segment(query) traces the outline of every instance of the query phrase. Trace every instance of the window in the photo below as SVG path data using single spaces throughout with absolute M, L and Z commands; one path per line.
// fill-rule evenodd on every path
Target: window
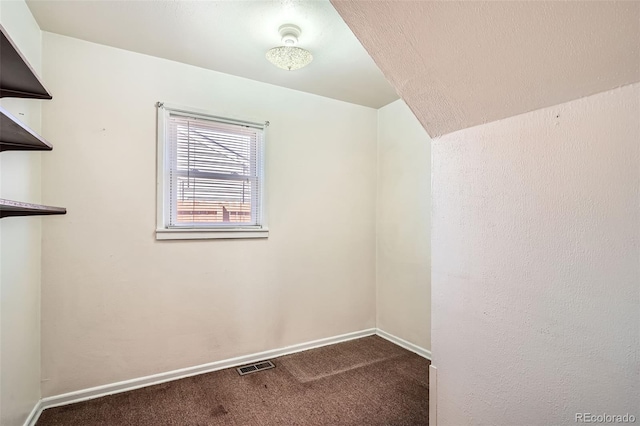
M 222 238 L 245 238 L 268 237 L 268 231 L 264 225 L 263 208 L 263 157 L 265 124 L 223 118 L 158 103 L 158 223 L 156 235 L 158 239 Z

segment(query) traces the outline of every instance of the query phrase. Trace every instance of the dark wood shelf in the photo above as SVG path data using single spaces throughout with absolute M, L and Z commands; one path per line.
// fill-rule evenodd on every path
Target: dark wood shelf
M 66 208 L 54 207 L 28 203 L 13 201 L 4 199 L 0 199 L 0 218 L 15 216 L 49 215 L 66 214 Z
M 52 97 L 46 89 L 33 69 L 26 60 L 8 35 L 4 28 L 0 24 L 0 97 L 11 97 L 41 99 L 52 99 Z
M 32 150 L 49 151 L 53 149 L 52 145 L 40 136 L 27 127 L 2 107 L 0 107 L 0 152 L 10 150 Z
M 36 99 L 53 99 L 45 88 L 32 68 L 8 35 L 4 28 L 0 24 L 0 97 L 12 97 Z M 53 148 L 47 141 L 27 127 L 19 120 L 0 106 L 0 151 L 15 150 L 39 150 L 49 151 Z M 0 199 L 0 218 L 18 216 L 51 215 L 66 214 L 66 208 L 57 207 Z

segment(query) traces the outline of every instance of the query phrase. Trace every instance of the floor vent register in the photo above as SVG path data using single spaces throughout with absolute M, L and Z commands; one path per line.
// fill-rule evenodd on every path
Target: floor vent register
M 276 366 L 270 361 L 262 361 L 257 363 L 251 364 L 236 368 L 236 369 L 241 376 L 273 368 Z

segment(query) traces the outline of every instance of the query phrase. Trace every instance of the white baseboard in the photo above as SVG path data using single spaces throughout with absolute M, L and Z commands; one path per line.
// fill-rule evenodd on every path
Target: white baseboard
M 437 426 L 437 369 L 434 365 L 430 365 L 429 368 L 429 426 Z
M 373 335 L 377 335 L 389 341 L 430 360 L 431 356 L 430 351 L 376 328 L 359 331 L 267 351 L 171 371 L 114 383 L 43 398 L 36 405 L 25 422 L 25 426 L 34 426 L 44 409 L 71 404 L 92 399 L 171 381 L 260 361 L 307 350 Z
M 378 328 L 376 330 L 376 334 L 381 337 L 397 345 L 402 347 L 423 357 L 431 361 L 431 352 L 428 350 L 405 340 L 384 331 Z
M 43 409 L 42 406 L 42 400 L 39 400 L 35 405 L 34 407 L 26 419 L 24 423 L 24 426 L 34 426 L 36 423 L 41 414 Z
M 376 328 L 368 329 L 281 348 L 200 365 L 128 380 L 81 390 L 44 398 L 40 402 L 32 423 L 26 423 L 25 426 L 33 426 L 40 414 L 45 409 L 75 403 L 162 383 L 201 374 L 239 366 L 260 361 L 324 346 L 343 342 L 376 334 Z

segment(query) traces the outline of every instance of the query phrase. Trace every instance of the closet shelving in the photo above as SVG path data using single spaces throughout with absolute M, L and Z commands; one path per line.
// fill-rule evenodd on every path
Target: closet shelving
M 16 118 L 0 106 L 0 152 L 10 150 L 43 150 L 48 151 L 52 150 L 52 146 L 45 140 L 22 123 Z
M 11 39 L 4 28 L 0 25 L 0 97 L 11 97 L 33 99 L 53 99 L 45 88 L 32 68 Z M 7 111 L 0 106 L 0 152 L 11 150 L 25 150 L 29 151 L 38 150 L 50 151 L 53 147 L 46 140 L 30 129 Z M 67 213 L 65 208 L 47 206 L 16 201 L 0 199 L 0 217 L 63 214 Z
M 40 205 L 36 204 L 26 203 L 2 199 L 0 199 L 0 218 L 15 216 L 42 215 L 65 214 L 67 210 L 64 208 Z
M 37 75 L 14 43 L 8 35 L 4 28 L 0 25 L 1 34 L 0 43 L 0 97 L 12 97 L 42 99 L 52 99 L 52 97 L 43 85 Z

